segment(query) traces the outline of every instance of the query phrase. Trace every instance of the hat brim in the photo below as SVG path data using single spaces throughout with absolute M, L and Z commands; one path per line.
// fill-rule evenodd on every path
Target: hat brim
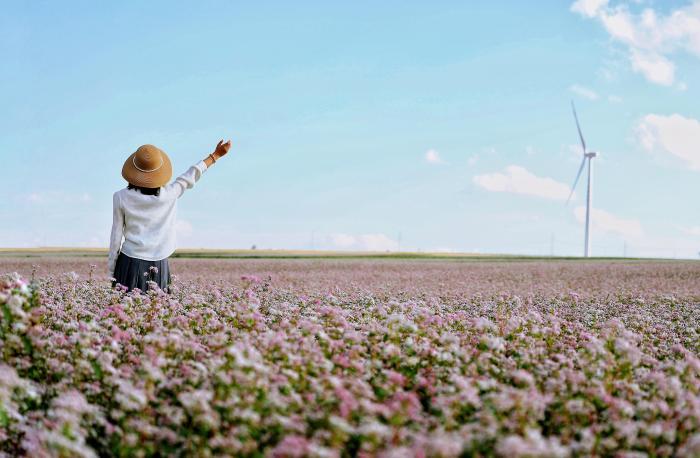
M 135 153 L 128 157 L 124 164 L 122 171 L 122 175 L 124 179 L 133 185 L 148 188 L 157 188 L 166 185 L 170 180 L 172 176 L 172 166 L 169 157 L 162 151 L 163 165 L 155 171 L 149 172 L 144 172 L 136 168 L 134 161 Z

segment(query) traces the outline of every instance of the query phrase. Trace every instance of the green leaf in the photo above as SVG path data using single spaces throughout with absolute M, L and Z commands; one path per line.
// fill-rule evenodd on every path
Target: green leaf
M 6 411 L 1 407 L 0 408 L 0 427 L 5 428 L 9 427 L 10 419 Z

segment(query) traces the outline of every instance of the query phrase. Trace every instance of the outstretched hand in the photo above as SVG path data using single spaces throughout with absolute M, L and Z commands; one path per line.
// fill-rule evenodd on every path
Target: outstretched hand
M 218 142 L 214 152 L 212 154 L 215 158 L 217 160 L 227 154 L 231 147 L 231 140 L 226 141 L 224 144 L 223 139 Z

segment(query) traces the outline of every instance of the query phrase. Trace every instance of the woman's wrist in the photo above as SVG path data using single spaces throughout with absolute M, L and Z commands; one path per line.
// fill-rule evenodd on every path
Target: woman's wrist
M 213 153 L 211 154 L 210 154 L 204 159 L 204 163 L 205 163 L 207 167 L 209 167 L 215 163 L 217 159 L 214 155 Z

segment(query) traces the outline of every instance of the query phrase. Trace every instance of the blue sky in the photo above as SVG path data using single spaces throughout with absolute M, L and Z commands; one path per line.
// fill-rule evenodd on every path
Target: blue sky
M 0 20 L 0 151 L 4 175 L 0 188 L 0 246 L 107 246 L 111 221 L 111 194 L 125 185 L 120 173 L 123 160 L 141 144 L 154 143 L 171 155 L 176 175 L 208 154 L 221 137 L 233 139 L 232 154 L 214 166 L 179 203 L 179 243 L 181 247 L 325 249 L 436 250 L 502 253 L 550 254 L 581 254 L 583 242 L 583 181 L 569 205 L 564 202 L 582 156 L 569 104 L 574 99 L 588 144 L 602 156 L 595 160 L 592 253 L 603 255 L 697 257 L 700 250 L 700 222 L 696 202 L 700 184 L 700 1 L 632 1 L 539 1 L 536 9 L 526 2 L 264 2 L 5 2 Z

